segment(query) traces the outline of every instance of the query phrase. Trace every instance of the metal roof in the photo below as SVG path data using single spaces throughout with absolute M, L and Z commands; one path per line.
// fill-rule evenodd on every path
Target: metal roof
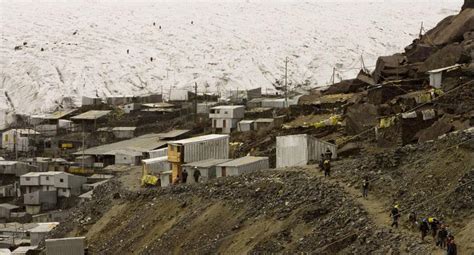
M 23 175 L 20 177 L 33 177 L 46 176 L 51 176 L 60 174 L 73 175 L 65 172 L 55 171 L 49 171 L 47 172 L 31 172 Z
M 11 129 L 6 132 L 13 131 L 17 133 L 17 134 L 28 135 L 39 135 L 40 133 L 32 129 Z
M 101 118 L 107 115 L 112 111 L 109 110 L 92 110 L 78 115 L 76 116 L 71 117 L 71 119 L 78 120 L 93 120 Z
M 243 120 L 238 123 L 246 124 L 250 124 L 256 121 L 254 120 Z
M 137 127 L 116 127 L 111 129 L 113 130 L 111 131 L 132 131 L 136 130 Z
M 29 230 L 31 232 L 36 233 L 34 232 L 39 233 L 49 232 L 52 230 L 58 225 L 59 225 L 59 222 L 49 222 L 45 223 L 36 223 L 39 225 Z
M 175 107 L 175 105 L 170 103 L 162 102 L 160 103 L 146 103 L 141 105 L 143 106 L 153 108 L 170 108 Z
M 164 139 L 175 138 L 187 133 L 188 133 L 192 130 L 186 130 L 182 129 L 184 130 L 173 130 L 166 133 L 159 133 L 159 138 Z
M 143 159 L 142 162 L 146 164 L 149 164 L 159 162 L 167 161 L 168 159 L 168 157 L 166 156 L 162 156 L 164 157 L 160 157 L 148 159 Z
M 30 116 L 33 118 L 41 119 L 54 120 L 60 119 L 75 112 L 77 110 L 75 109 L 69 109 L 67 110 L 62 110 L 51 113 L 40 115 L 36 115 Z
M 216 106 L 211 108 L 212 109 L 223 109 L 223 110 L 227 109 L 229 110 L 234 109 L 245 108 L 245 106 L 241 105 L 224 105 L 220 106 Z
M 260 118 L 254 121 L 257 122 L 262 122 L 269 123 L 274 122 L 274 119 L 272 118 Z
M 20 207 L 12 204 L 5 203 L 1 203 L 3 204 L 0 204 L 0 207 L 3 208 L 11 210 L 16 209 L 17 209 Z
M 246 156 L 241 158 L 240 158 L 229 161 L 218 165 L 218 166 L 231 167 L 240 166 L 249 164 L 263 160 L 268 160 L 268 157 L 258 157 L 250 156 Z
M 211 140 L 218 139 L 229 138 L 229 135 L 215 134 L 211 134 L 209 135 L 205 135 L 191 138 L 179 140 L 177 141 L 170 141 L 169 144 L 185 144 L 196 143 Z
M 442 68 L 431 70 L 426 73 L 432 74 L 441 72 L 446 71 L 450 71 L 458 68 L 462 66 L 461 64 L 456 64 L 454 65 Z
M 208 159 L 206 160 L 205 160 L 189 163 L 182 165 L 184 166 L 188 166 L 202 168 L 206 168 L 218 165 L 232 160 L 233 159 Z
M 119 150 L 123 150 L 142 152 L 147 152 L 151 150 L 156 149 L 167 144 L 167 142 L 159 140 L 159 134 L 149 134 L 114 143 L 99 146 L 86 149 L 84 152 L 85 155 L 116 155 L 112 152 Z M 83 155 L 81 150 L 72 154 L 76 155 Z

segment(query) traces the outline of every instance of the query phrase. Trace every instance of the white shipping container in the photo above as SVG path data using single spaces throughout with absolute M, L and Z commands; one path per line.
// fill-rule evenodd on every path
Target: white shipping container
M 204 136 L 196 137 L 177 141 L 168 143 L 171 145 L 183 147 L 182 152 L 184 155 L 184 163 L 193 162 L 208 159 L 227 159 L 229 156 L 229 135 L 206 135 Z
M 148 152 L 151 160 L 151 158 L 156 158 L 163 157 L 168 155 L 168 148 L 162 148 L 164 149 L 159 149 L 150 151 Z
M 237 159 L 221 164 L 216 167 L 216 177 L 235 176 L 260 170 L 269 168 L 269 161 L 268 157 L 255 157 L 248 156 L 241 158 Z
M 309 161 L 314 160 L 320 160 L 320 155 L 326 152 L 328 147 L 333 154 L 333 158 L 337 157 L 336 150 L 337 152 L 337 146 L 333 144 L 326 142 L 304 134 L 299 135 L 281 136 L 276 139 L 276 168 L 294 166 L 300 166 L 308 164 Z

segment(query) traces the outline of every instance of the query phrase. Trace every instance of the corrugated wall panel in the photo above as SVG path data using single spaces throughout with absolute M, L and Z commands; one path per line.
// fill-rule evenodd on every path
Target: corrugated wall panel
M 321 158 L 321 154 L 324 154 L 328 148 L 330 149 L 333 154 L 332 159 L 337 158 L 337 146 L 333 144 L 317 139 L 313 137 L 309 137 L 308 142 L 308 159 L 310 160 L 319 161 Z
M 277 137 L 276 142 L 276 168 L 302 165 L 306 165 L 308 161 L 307 135 L 302 134 L 300 135 L 294 135 Z
M 184 162 L 187 163 L 199 161 L 207 159 L 227 159 L 229 156 L 229 137 L 221 137 L 223 138 L 209 140 L 196 143 L 184 144 Z

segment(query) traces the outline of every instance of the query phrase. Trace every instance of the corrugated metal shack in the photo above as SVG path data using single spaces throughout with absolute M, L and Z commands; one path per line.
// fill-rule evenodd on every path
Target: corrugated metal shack
M 269 168 L 269 161 L 268 157 L 259 157 L 248 156 L 236 159 L 220 164 L 216 166 L 216 177 L 234 176 L 242 174 Z
M 151 159 L 155 158 L 164 157 L 166 156 L 167 158 L 168 152 L 168 148 L 163 148 L 161 149 L 153 150 L 148 152 L 149 158 Z
M 207 135 L 180 140 L 168 143 L 168 159 L 172 165 L 173 176 L 172 180 L 174 181 L 181 173 L 183 164 L 208 159 L 227 159 L 229 156 L 229 135 L 211 134 L 213 135 Z
M 320 160 L 322 154 L 328 149 L 333 153 L 333 158 L 337 157 L 336 150 L 337 152 L 337 146 L 328 142 L 320 140 L 305 134 L 295 135 L 283 136 L 277 137 L 276 142 L 276 168 L 282 167 L 297 166 L 305 165 L 312 161 L 316 161 Z
M 69 237 L 71 238 L 50 239 L 46 239 L 45 242 L 46 250 L 46 254 L 51 255 L 62 255 L 66 254 L 71 255 L 84 255 L 85 243 L 85 237 Z
M 190 163 L 183 165 L 183 169 L 186 169 L 188 176 L 187 183 L 195 183 L 195 179 L 193 178 L 195 170 L 196 171 L 200 171 L 200 177 L 199 182 L 203 182 L 217 177 L 216 172 L 216 166 L 218 165 L 232 160 L 230 159 L 206 159 L 208 160 L 199 161 Z
M 116 127 L 112 129 L 112 132 L 116 138 L 132 138 L 136 135 L 135 134 L 136 127 Z
M 255 120 L 243 120 L 238 123 L 238 131 L 241 132 L 245 132 L 253 130 L 255 130 Z
M 163 157 L 159 157 L 148 159 L 146 159 L 142 160 L 143 170 L 146 173 L 153 175 L 157 175 L 163 172 L 171 170 L 171 167 L 167 156 L 161 156 Z

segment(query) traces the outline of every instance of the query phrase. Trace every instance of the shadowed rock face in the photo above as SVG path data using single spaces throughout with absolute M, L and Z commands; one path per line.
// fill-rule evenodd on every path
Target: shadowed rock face
M 474 8 L 474 0 L 465 0 L 464 3 L 463 8 L 462 6 L 462 10 L 469 8 Z

